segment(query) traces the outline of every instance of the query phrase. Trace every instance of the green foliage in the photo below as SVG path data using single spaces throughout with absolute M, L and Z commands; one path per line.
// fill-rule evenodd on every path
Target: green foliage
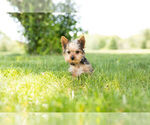
M 144 40 L 142 42 L 141 48 L 146 49 L 146 48 L 150 49 L 150 29 L 145 29 L 143 32 L 143 38 Z
M 56 7 L 55 8 L 55 4 L 53 4 L 52 0 L 8 0 L 11 4 L 21 12 L 54 12 Z
M 118 49 L 118 47 L 116 39 L 112 38 L 112 39 L 109 44 L 108 48 L 111 49 Z
M 105 39 L 101 39 L 99 42 L 99 49 L 101 49 L 105 47 L 106 46 L 106 42 Z
M 141 45 L 142 50 L 143 49 L 146 49 L 148 47 L 146 45 L 146 41 L 143 41 Z
M 149 49 L 150 47 L 150 30 L 148 29 L 145 30 L 139 34 L 136 34 L 131 36 L 127 38 L 120 38 L 117 36 L 108 36 L 96 35 L 98 34 L 94 35 L 91 35 L 87 34 L 86 37 L 86 41 L 87 41 L 86 45 L 87 49 L 91 50 L 94 49 L 92 50 L 99 49 L 142 49 L 140 48 L 145 49 Z
M 26 48 L 27 52 L 31 54 L 40 54 L 44 55 L 52 53 L 61 53 L 62 49 L 61 48 L 60 37 L 63 35 L 67 37 L 69 39 L 77 37 L 77 33 L 83 30 L 81 28 L 77 28 L 76 24 L 77 24 L 76 16 L 72 13 L 70 13 L 70 11 L 73 12 L 75 11 L 74 7 L 71 1 L 70 0 L 66 0 L 66 2 L 64 3 L 59 3 L 57 7 L 51 0 L 46 0 L 49 1 L 50 6 L 52 4 L 55 9 L 52 9 L 52 11 L 56 11 L 59 6 L 59 12 L 66 12 L 63 14 L 58 14 L 47 12 L 48 13 L 43 12 L 33 13 L 24 13 L 26 12 L 18 13 L 11 13 L 12 16 L 18 19 L 18 20 L 22 25 L 24 28 L 24 35 L 27 39 L 28 40 Z M 22 1 L 22 5 L 27 4 L 32 5 L 34 4 L 30 2 Z M 17 3 L 13 3 L 14 6 L 15 4 L 18 8 L 22 9 L 20 4 L 18 5 Z M 36 6 L 32 6 L 33 9 L 35 7 L 36 10 Z M 66 6 L 66 10 L 64 9 Z M 42 4 L 44 2 L 43 0 Z M 40 5 L 43 6 L 43 5 L 44 4 Z
M 7 48 L 5 43 L 3 42 L 1 42 L 0 45 L 0 51 L 7 51 Z
M 1 94 L 0 103 L 0 111 L 3 112 L 27 111 L 30 112 L 142 112 L 146 112 L 150 111 L 149 95 L 150 87 L 150 81 L 149 76 L 150 72 L 149 67 L 150 62 L 150 58 L 149 54 L 135 54 L 137 55 L 129 54 L 100 54 L 88 54 L 87 57 L 90 62 L 95 69 L 94 73 L 90 76 L 86 75 L 82 75 L 79 80 L 75 79 L 72 79 L 72 77 L 68 71 L 68 66 L 65 62 L 63 56 L 58 56 L 54 55 L 48 56 L 34 56 L 13 54 L 9 55 L 0 55 L 0 96 Z
M 14 52 L 19 52 L 24 53 L 24 44 L 17 41 L 9 40 L 11 41 L 0 41 L 0 51 Z
M 145 29 L 143 32 L 144 39 L 146 40 L 150 40 L 150 29 Z
M 7 43 L 9 39 L 6 35 L 5 33 L 4 35 L 4 33 L 0 31 L 0 51 L 7 51 L 7 47 L 6 43 Z
M 94 35 L 88 35 L 87 33 L 86 38 L 86 43 L 87 41 L 86 45 L 87 49 L 91 50 L 94 49 L 94 50 L 97 49 L 118 49 L 119 48 L 118 45 L 120 41 L 120 38 L 117 36 L 108 36 Z
M 0 32 L 0 51 L 10 51 L 8 52 L 12 51 L 11 52 L 17 51 L 15 52 L 22 51 L 23 51 L 23 46 L 20 45 L 18 41 L 14 41 L 10 39 L 7 35 L 2 32 Z

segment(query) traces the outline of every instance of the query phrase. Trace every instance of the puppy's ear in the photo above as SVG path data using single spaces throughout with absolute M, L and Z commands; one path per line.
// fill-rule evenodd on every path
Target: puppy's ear
M 62 48 L 65 49 L 68 43 L 69 42 L 67 38 L 63 36 L 61 36 L 61 40 Z
M 78 44 L 79 43 L 81 48 L 84 49 L 85 45 L 85 37 L 83 36 L 78 40 Z

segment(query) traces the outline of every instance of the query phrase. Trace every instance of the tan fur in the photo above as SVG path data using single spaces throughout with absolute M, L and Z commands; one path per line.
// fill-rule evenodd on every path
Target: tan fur
M 64 56 L 66 62 L 78 64 L 81 60 L 84 55 L 80 50 L 78 44 L 74 42 L 72 42 L 68 44 L 67 43 L 66 52 L 69 51 L 70 51 L 70 54 L 66 53 L 65 52 Z M 71 60 L 71 56 L 74 56 L 75 58 L 75 60 Z M 78 54 L 76 54 L 76 51 L 80 51 L 80 53 Z
M 64 46 L 66 46 L 68 43 L 69 42 L 67 38 L 63 36 L 61 38 L 61 42 L 63 50 L 65 49 Z
M 92 73 L 93 71 L 93 70 L 92 66 L 88 63 L 87 63 L 88 61 L 86 60 L 86 63 L 81 63 L 81 61 L 84 57 L 85 56 L 84 53 L 83 48 L 84 50 L 85 44 L 85 39 L 83 35 L 79 40 L 78 40 L 71 42 L 67 41 L 69 40 L 63 36 L 61 38 L 61 42 L 63 50 L 63 54 L 66 62 L 70 63 L 69 73 L 70 72 L 71 72 L 73 77 L 75 77 L 79 76 L 83 73 Z M 73 55 L 74 59 L 72 60 L 71 58 Z M 74 65 L 71 65 L 72 64 Z
M 91 65 L 90 64 L 86 65 L 84 64 L 80 64 L 75 66 L 70 66 L 69 71 L 70 72 L 71 72 L 73 77 L 75 77 L 79 76 L 83 73 L 88 73 L 88 74 L 92 73 L 93 70 Z
M 81 42 L 83 45 L 83 49 L 85 46 L 85 37 L 83 36 L 78 40 L 80 44 Z

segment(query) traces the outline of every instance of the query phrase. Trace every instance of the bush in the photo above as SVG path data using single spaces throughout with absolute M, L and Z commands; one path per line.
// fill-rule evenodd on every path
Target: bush
M 143 49 L 144 49 L 148 48 L 146 46 L 146 41 L 143 41 L 141 45 L 142 50 Z
M 106 40 L 102 39 L 99 41 L 99 49 L 101 49 L 105 47 L 106 45 Z
M 109 45 L 108 48 L 111 49 L 118 49 L 117 40 L 115 38 L 111 38 L 113 39 L 111 40 Z
M 27 38 L 26 51 L 30 54 L 40 54 L 44 55 L 54 53 L 61 53 L 62 49 L 61 48 L 60 37 L 63 35 L 67 37 L 69 39 L 74 38 L 76 37 L 78 32 L 82 31 L 82 29 L 77 27 L 76 25 L 77 23 L 76 15 L 70 13 L 75 11 L 74 4 L 72 4 L 71 0 L 66 0 L 65 3 L 58 4 L 60 9 L 59 12 L 63 12 L 65 13 L 62 14 L 57 14 L 48 12 L 48 13 L 41 12 L 31 13 L 10 13 L 12 16 L 13 17 L 17 19 L 22 25 L 24 29 L 24 31 L 23 35 Z M 30 6 L 34 1 L 35 0 L 31 0 L 33 2 L 28 2 L 27 0 L 23 0 L 25 1 L 20 1 L 21 5 L 17 3 L 15 2 L 17 1 L 11 1 L 11 3 L 15 6 L 19 8 L 17 9 L 22 9 L 21 6 L 22 5 L 26 5 L 26 4 Z M 43 3 L 47 1 L 49 4 L 56 8 L 56 5 L 50 0 L 43 0 L 45 1 L 41 2 L 43 9 L 45 6 Z M 36 10 L 36 6 L 33 5 L 32 7 Z M 51 11 L 53 12 L 54 10 L 52 9 Z M 68 11 L 66 12 L 63 11 Z
M 147 40 L 146 42 L 146 46 L 149 50 L 150 48 L 150 40 Z
M 3 42 L 1 42 L 0 45 L 0 51 L 7 51 L 7 48 L 5 43 Z

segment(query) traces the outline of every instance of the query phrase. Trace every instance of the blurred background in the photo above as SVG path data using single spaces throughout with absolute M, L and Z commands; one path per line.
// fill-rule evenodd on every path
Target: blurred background
M 137 50 L 146 49 L 148 52 L 150 48 L 150 15 L 149 17 L 150 7 L 149 9 L 150 1 L 148 0 L 84 0 L 33 0 L 1 0 L 0 3 L 0 52 L 19 52 L 24 53 L 45 55 L 55 53 L 61 53 L 61 49 L 60 38 L 62 35 L 66 36 L 69 40 L 77 38 L 81 35 L 85 33 L 86 41 L 86 50 L 94 51 L 105 50 Z

